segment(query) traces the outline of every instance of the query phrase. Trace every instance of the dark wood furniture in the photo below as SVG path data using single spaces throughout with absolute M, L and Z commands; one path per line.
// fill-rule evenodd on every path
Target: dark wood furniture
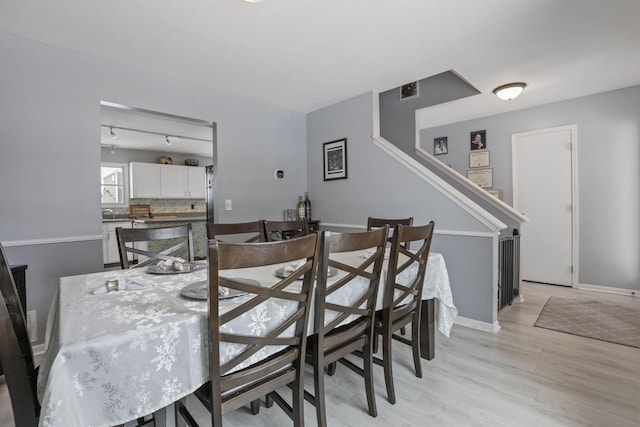
M 262 219 L 257 221 L 238 223 L 206 223 L 208 239 L 214 239 L 222 241 L 219 236 L 241 235 L 240 236 L 243 242 L 261 242 L 265 241 L 264 232 L 264 227 Z
M 264 220 L 265 240 L 270 241 L 286 240 L 302 236 L 309 234 L 308 222 L 306 220 L 286 221 L 270 221 Z
M 16 265 L 10 267 L 11 272 L 13 277 L 17 292 L 23 312 L 26 317 L 26 273 L 27 265 Z M 4 371 L 0 362 L 0 375 L 3 375 Z
M 422 378 L 420 355 L 420 330 L 422 302 L 421 298 L 427 263 L 435 223 L 431 221 L 427 226 L 410 226 L 396 225 L 393 236 L 388 269 L 383 290 L 384 308 L 376 314 L 375 333 L 382 336 L 383 359 L 374 358 L 375 363 L 383 366 L 384 370 L 388 399 L 393 405 L 396 401 L 393 379 L 392 344 L 393 339 L 408 345 L 412 347 L 415 371 L 417 377 Z M 417 266 L 417 274 L 410 284 L 404 285 L 398 282 L 399 276 L 412 266 Z M 411 324 L 412 336 L 408 339 L 394 333 L 408 324 Z M 417 251 L 410 251 L 404 246 L 410 242 L 419 242 L 420 246 Z
M 131 266 L 127 254 L 130 253 L 146 256 L 147 258 L 131 267 L 138 268 L 163 259 L 167 259 L 180 253 L 186 250 L 188 261 L 194 261 L 193 236 L 191 222 L 180 226 L 153 228 L 128 228 L 116 227 L 116 234 L 118 241 L 121 268 L 126 269 Z M 148 250 L 143 250 L 135 247 L 137 242 L 158 242 L 161 241 L 168 247 L 156 252 L 152 252 Z
M 359 233 L 334 233 L 324 232 L 315 294 L 314 321 L 314 330 L 318 332 L 309 338 L 307 360 L 313 367 L 315 388 L 314 394 L 305 391 L 305 398 L 315 406 L 318 426 L 323 427 L 327 426 L 324 381 L 324 368 L 338 361 L 364 377 L 369 414 L 373 417 L 377 416 L 374 387 L 372 348 L 373 326 L 376 301 L 388 231 L 385 226 L 377 230 Z M 337 253 L 368 250 L 366 258 L 360 258 L 350 266 L 331 257 Z M 350 361 L 342 358 L 357 350 L 362 354 L 363 367 L 358 366 Z M 330 284 L 328 282 L 328 268 L 337 269 L 336 273 L 345 273 L 343 277 Z M 340 296 L 340 292 L 349 292 L 358 296 L 357 300 L 348 305 Z M 346 325 L 340 325 L 352 316 L 358 316 Z
M 382 218 L 368 217 L 367 224 L 367 230 L 371 230 L 374 228 L 383 227 L 381 226 L 387 225 L 391 234 L 394 231 L 396 225 L 413 226 L 413 217 L 403 218 L 398 218 L 392 219 Z M 391 242 L 393 235 L 390 235 L 388 239 L 389 243 Z
M 0 303 L 0 361 L 5 368 L 5 378 L 8 388 L 16 427 L 37 427 L 40 409 L 36 392 L 37 371 L 34 366 L 31 344 L 26 326 L 26 320 L 4 249 L 0 243 L 0 296 L 4 303 Z
M 244 243 L 226 243 L 213 240 L 209 241 L 209 295 L 216 295 L 221 287 L 250 293 L 250 298 L 241 300 L 238 306 L 221 314 L 219 310 L 219 298 L 209 298 L 209 359 L 210 381 L 198 389 L 194 394 L 211 413 L 211 422 L 214 427 L 222 427 L 222 415 L 249 403 L 256 412 L 255 404 L 261 396 L 267 395 L 282 407 L 293 420 L 294 426 L 303 426 L 304 384 L 304 363 L 312 288 L 317 267 L 320 240 L 319 234 L 315 233 L 298 239 L 260 244 Z M 234 321 L 254 311 L 257 306 L 272 298 L 290 301 L 291 311 L 281 317 L 266 336 L 242 335 L 231 332 Z M 293 262 L 305 258 L 305 263 L 272 287 L 261 287 L 259 283 L 255 284 L 219 276 L 219 270 L 230 270 Z M 220 353 L 221 344 L 246 346 L 241 353 L 223 362 Z M 182 402 L 178 401 L 176 405 L 176 418 L 181 417 L 191 426 L 198 426 Z M 289 384 L 292 389 L 292 401 L 290 406 L 275 390 Z M 266 358 L 252 363 L 250 358 L 260 352 L 272 352 Z M 288 331 L 292 327 L 295 332 Z
M 320 220 L 309 220 L 308 223 L 308 231 L 311 232 L 320 231 Z

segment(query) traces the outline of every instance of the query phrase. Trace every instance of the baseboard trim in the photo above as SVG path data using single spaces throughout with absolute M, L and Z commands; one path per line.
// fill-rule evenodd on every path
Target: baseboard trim
M 598 285 L 592 285 L 580 283 L 573 288 L 577 289 L 598 292 L 629 296 L 640 297 L 640 290 L 633 289 L 619 288 L 610 287 Z
M 490 323 L 484 322 L 459 316 L 455 318 L 454 324 L 466 327 L 473 329 L 491 333 L 497 333 L 501 328 L 498 322 Z

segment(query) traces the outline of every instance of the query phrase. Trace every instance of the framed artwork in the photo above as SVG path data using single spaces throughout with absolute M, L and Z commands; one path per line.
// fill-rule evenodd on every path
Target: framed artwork
M 480 152 L 475 152 L 469 153 L 469 168 L 482 167 L 487 167 L 490 165 L 489 156 L 489 151 L 482 151 Z
M 418 96 L 418 82 L 416 81 L 417 82 L 412 82 L 401 86 L 400 94 L 400 98 L 403 99 L 409 98 L 413 97 Z
M 347 138 L 329 142 L 323 144 L 324 168 L 324 180 L 347 179 Z
M 445 137 L 434 138 L 434 155 L 438 155 L 447 154 L 448 152 L 448 139 L 449 138 Z
M 477 131 L 471 132 L 470 137 L 470 149 L 473 150 L 486 149 L 487 147 L 486 134 L 486 130 Z
M 483 188 L 489 188 L 493 186 L 492 179 L 492 168 L 487 168 L 485 169 L 475 169 L 467 171 L 467 178 L 475 184 Z

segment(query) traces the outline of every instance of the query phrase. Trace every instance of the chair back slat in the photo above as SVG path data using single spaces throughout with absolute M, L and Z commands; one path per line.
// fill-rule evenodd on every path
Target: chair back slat
M 116 227 L 116 234 L 117 237 L 121 268 L 125 269 L 130 268 L 141 268 L 159 260 L 175 257 L 185 258 L 191 262 L 195 260 L 194 254 L 192 226 L 190 222 L 184 225 L 167 227 L 151 228 L 128 228 Z M 129 263 L 129 254 L 143 255 L 147 259 L 141 260 L 136 264 Z M 135 244 L 141 242 L 146 242 L 150 245 L 156 246 L 157 248 L 140 249 Z
M 264 233 L 266 241 L 274 241 L 285 240 L 295 238 L 309 234 L 308 222 L 306 220 L 286 221 L 270 221 L 264 220 Z
M 394 321 L 419 308 L 425 279 L 426 269 L 434 228 L 434 221 L 422 226 L 412 226 L 396 225 L 394 230 L 383 297 L 384 301 L 383 322 Z M 420 246 L 416 251 L 407 250 L 407 245 L 411 242 L 417 242 Z
M 246 243 L 257 242 L 261 242 L 265 241 L 264 234 L 264 229 L 263 220 L 239 223 L 207 223 L 207 235 L 208 239 L 215 239 L 221 241 L 225 241 L 226 237 L 233 235 L 242 239 L 241 241 Z M 235 240 L 229 240 L 229 242 L 235 242 Z M 225 239 L 220 238 L 225 235 Z
M 0 243 L 0 358 L 9 392 L 16 426 L 35 427 L 38 423 L 38 419 L 40 408 L 37 398 L 36 389 L 37 374 L 34 367 L 32 350 L 24 315 L 7 258 L 3 247 Z
M 320 349 L 325 335 L 329 334 L 337 327 L 346 322 L 361 322 L 369 328 L 373 318 L 382 265 L 388 227 L 384 226 L 379 229 L 361 233 L 339 233 L 323 232 L 323 241 L 316 288 L 315 311 L 315 329 L 318 333 Z M 335 254 L 368 250 L 355 263 L 349 264 Z M 335 269 L 338 279 L 330 283 L 328 273 L 330 268 Z M 351 297 L 351 302 L 347 303 L 343 296 L 348 293 L 359 295 L 355 298 Z
M 401 218 L 384 218 L 368 217 L 367 224 L 367 230 L 371 230 L 377 228 L 387 225 L 389 229 L 388 243 L 390 244 L 392 240 L 396 224 L 397 225 L 413 226 L 413 217 Z M 409 247 L 409 242 L 406 245 L 407 250 Z

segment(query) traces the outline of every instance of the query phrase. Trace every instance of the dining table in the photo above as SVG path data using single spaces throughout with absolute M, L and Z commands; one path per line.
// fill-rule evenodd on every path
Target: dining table
M 208 380 L 208 305 L 206 297 L 191 295 L 184 290 L 207 284 L 207 262 L 195 262 L 193 271 L 162 274 L 152 267 L 126 270 L 115 270 L 60 278 L 59 286 L 50 307 L 45 337 L 45 353 L 39 370 L 38 397 L 42 407 L 39 424 L 44 427 L 69 426 L 101 427 L 118 425 L 155 412 L 192 393 Z M 431 252 L 428 259 L 427 272 L 422 295 L 421 341 L 430 340 L 430 344 L 422 342 L 422 358 L 433 358 L 434 325 L 447 337 L 457 315 L 444 258 L 440 253 Z M 228 326 L 249 334 L 264 334 L 285 307 L 261 305 L 240 324 Z M 231 272 L 227 277 L 242 277 L 257 280 L 261 286 L 270 286 L 278 281 L 277 273 L 285 266 L 273 265 Z M 250 296 L 220 297 L 219 313 L 228 311 Z M 221 347 L 221 361 L 239 349 L 227 348 L 225 358 Z M 108 289 L 116 279 L 121 285 L 118 290 Z M 377 309 L 382 308 L 382 292 L 378 292 Z M 407 280 L 415 273 L 407 271 Z

